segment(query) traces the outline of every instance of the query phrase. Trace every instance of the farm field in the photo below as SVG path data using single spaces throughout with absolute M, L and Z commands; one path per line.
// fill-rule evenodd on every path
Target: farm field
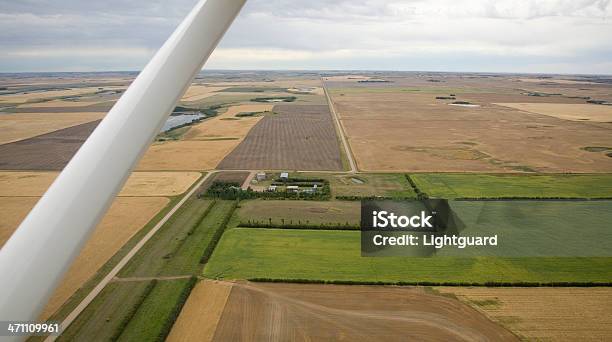
M 1 114 L 0 117 L 0 144 L 4 144 L 34 137 L 43 134 L 52 132 L 61 129 L 101 119 L 106 113 L 54 113 L 51 120 L 47 114 L 35 113 Z
M 233 140 L 198 141 L 183 140 L 181 141 L 171 141 L 158 143 L 154 143 L 145 154 L 135 170 L 142 171 L 154 171 L 187 170 L 194 171 L 215 169 L 218 163 L 238 145 L 239 141 Z
M 212 240 L 215 233 L 221 227 L 226 216 L 232 213 L 234 201 L 205 200 L 192 197 L 181 209 L 179 214 L 171 218 L 162 228 L 139 252 L 126 266 L 120 273 L 119 277 L 128 277 L 182 276 L 198 274 L 203 266 L 200 262 L 204 252 Z
M 273 111 L 279 114 L 265 116 L 249 133 L 241 144 L 224 159 L 219 164 L 217 168 L 225 170 L 235 169 L 292 170 L 342 170 L 342 164 L 339 144 L 331 114 L 327 105 L 275 105 Z
M 545 115 L 555 117 L 560 119 L 576 121 L 612 122 L 612 106 L 589 104 L 570 104 L 548 103 L 494 103 L 497 105 L 508 107 L 532 113 Z
M 566 341 L 570 340 L 593 341 L 604 341 L 612 335 L 612 289 L 608 288 L 493 288 L 440 287 L 435 289 L 441 293 L 456 296 L 462 301 L 472 306 L 489 317 L 494 321 L 506 327 L 525 340 L 538 341 Z
M 163 339 L 169 332 L 171 327 L 174 322 L 174 315 L 178 315 L 186 295 L 188 295 L 191 285 L 191 279 L 179 279 L 171 280 L 157 281 L 150 292 L 136 311 L 118 337 L 117 341 L 153 341 Z
M 68 162 L 99 123 L 99 119 L 91 122 L 78 125 L 22 140 L 0 145 L 0 169 L 5 170 L 61 170 Z
M 411 174 L 410 176 L 420 190 L 426 193 L 431 197 L 451 199 L 456 198 L 480 198 L 521 197 L 580 198 L 612 198 L 612 174 L 570 175 L 557 174 L 553 175 L 533 175 L 519 174 L 515 175 L 489 174 Z
M 490 321 L 482 314 L 457 300 L 429 293 L 422 288 L 358 286 L 247 283 L 234 283 L 212 340 L 222 341 L 255 340 L 307 340 L 322 341 L 341 340 L 358 341 L 375 340 L 394 341 L 417 340 L 478 340 L 517 341 L 516 337 L 504 328 Z
M 163 208 L 168 204 L 169 199 L 161 197 L 129 197 L 129 198 L 117 198 L 111 207 L 67 272 L 60 285 L 55 291 L 44 310 L 41 316 L 44 320 L 49 317 L 77 290 L 90 278 L 133 236 Z
M 234 283 L 203 280 L 198 282 L 191 293 L 169 335 L 167 341 L 172 342 L 177 341 L 211 341 L 214 336 Z
M 229 107 L 226 112 L 216 117 L 210 119 L 198 124 L 191 126 L 187 133 L 183 137 L 184 140 L 204 140 L 231 139 L 240 140 L 244 138 L 252 127 L 263 117 L 259 116 L 235 118 L 236 114 L 247 112 L 266 112 L 272 110 L 272 105 L 262 104 L 264 105 L 239 105 Z
M 469 258 L 439 257 L 426 258 L 386 257 L 363 258 L 360 254 L 360 232 L 346 231 L 335 231 L 234 228 L 225 232 L 210 261 L 204 269 L 204 276 L 214 279 L 250 279 L 254 278 L 279 279 L 302 279 L 377 282 L 494 282 L 606 282 L 612 280 L 612 258 L 512 258 L 478 257 Z
M 305 201 L 283 200 L 250 200 L 241 202 L 233 217 L 230 225 L 236 226 L 249 221 L 257 221 L 265 224 L 271 221 L 273 225 L 290 224 L 298 225 L 299 223 L 309 225 L 316 225 L 324 223 L 342 225 L 348 223 L 352 225 L 359 225 L 360 217 L 360 203 L 356 201 L 355 202 L 335 201 Z
M 519 172 L 532 171 L 548 173 L 607 173 L 612 169 L 612 159 L 604 154 L 585 151 L 584 146 L 612 146 L 612 139 L 608 124 L 564 120 L 554 117 L 526 112 L 495 105 L 514 101 L 499 101 L 502 96 L 523 97 L 522 103 L 538 97 L 528 95 L 527 89 L 516 89 L 516 83 L 509 80 L 488 80 L 484 77 L 470 80 L 448 77 L 433 84 L 421 77 L 392 77 L 393 82 L 388 85 L 370 85 L 358 84 L 356 80 L 326 82 L 334 104 L 345 130 L 359 169 L 364 171 L 453 172 Z M 564 96 L 539 96 L 551 103 L 585 103 L 585 99 L 567 98 L 577 93 L 573 88 L 564 90 Z M 477 107 L 449 106 L 454 100 L 440 100 L 435 97 L 451 95 L 458 101 L 467 101 Z M 590 95 L 605 93 L 606 86 L 602 85 Z M 542 91 L 547 87 L 531 84 Z
M 124 197 L 133 196 L 176 196 L 186 191 L 194 182 L 200 178 L 202 174 L 198 172 L 133 172 L 118 196 Z M 47 171 L 39 172 L 17 171 L 0 171 L 0 197 L 42 196 L 58 175 L 60 173 Z

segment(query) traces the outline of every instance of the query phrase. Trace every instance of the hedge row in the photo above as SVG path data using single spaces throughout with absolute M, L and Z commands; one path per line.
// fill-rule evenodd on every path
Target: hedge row
M 168 316 L 158 336 L 157 341 L 165 341 L 177 319 L 180 313 L 192 290 L 197 282 L 197 277 L 192 276 L 187 283 L 183 289 L 181 293 L 177 302 L 171 312 Z
M 405 177 L 408 182 L 409 183 L 416 194 L 418 199 L 428 199 L 429 197 L 430 196 L 426 193 L 421 191 L 416 184 L 408 174 L 405 174 Z
M 400 196 L 396 197 L 384 196 L 362 196 L 348 195 L 344 195 L 342 196 L 335 196 L 336 201 L 337 200 L 350 201 L 373 200 L 415 200 L 415 197 Z
M 122 320 L 111 337 L 111 341 L 117 341 L 129 323 L 133 318 L 140 307 L 151 292 L 157 283 L 157 279 L 152 279 L 149 283 L 143 292 L 139 297 L 137 301 L 127 314 Z
M 409 281 L 390 282 L 374 281 L 331 280 L 299 279 L 260 278 L 250 278 L 249 281 L 256 282 L 289 283 L 314 284 L 356 285 L 384 285 L 407 286 L 453 286 L 506 287 L 612 287 L 612 282 L 440 282 L 418 281 L 413 282 Z
M 234 212 L 238 205 L 238 199 L 233 204 L 231 208 L 224 218 L 221 224 L 217 229 L 214 234 L 212 238 L 200 259 L 200 264 L 204 264 L 208 261 L 214 250 L 217 244 L 221 238 Z
M 288 223 L 290 224 L 276 224 L 268 222 L 250 221 L 245 222 L 240 222 L 239 227 L 244 228 L 252 228 L 275 229 L 294 229 L 317 230 L 359 230 L 361 225 L 356 225 L 347 223 L 343 224 L 327 224 L 323 223 L 318 225 L 312 224 L 304 224 L 300 223 L 296 224 Z
M 612 197 L 593 198 L 573 197 L 524 197 L 510 196 L 508 197 L 463 197 L 455 198 L 455 200 L 462 201 L 503 201 L 526 200 L 551 201 L 581 201 L 604 200 L 612 200 Z

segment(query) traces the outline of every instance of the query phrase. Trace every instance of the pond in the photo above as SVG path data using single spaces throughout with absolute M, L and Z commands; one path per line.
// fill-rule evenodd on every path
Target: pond
M 177 127 L 188 124 L 192 123 L 195 121 L 199 121 L 207 116 L 200 113 L 191 113 L 189 114 L 183 114 L 173 115 L 169 117 L 164 125 L 161 130 L 161 132 L 165 132 Z

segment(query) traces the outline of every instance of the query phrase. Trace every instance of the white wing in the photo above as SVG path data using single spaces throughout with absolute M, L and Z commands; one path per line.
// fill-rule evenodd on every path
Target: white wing
M 198 3 L 135 80 L 64 169 L 52 185 L 0 251 L 0 321 L 15 321 L 36 320 L 53 291 L 124 183 L 131 172 L 156 135 L 174 107 L 212 52 L 244 4 L 246 0 L 203 0 Z

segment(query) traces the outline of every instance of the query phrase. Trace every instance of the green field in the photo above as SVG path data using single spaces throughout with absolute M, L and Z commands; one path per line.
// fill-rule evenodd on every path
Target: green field
M 564 282 L 568 281 L 585 282 L 603 282 L 612 280 L 612 258 L 502 258 L 488 257 L 466 258 L 441 257 L 423 258 L 393 257 L 360 257 L 360 232 L 344 231 L 329 231 L 235 228 L 226 231 L 212 258 L 204 270 L 204 276 L 212 278 L 241 279 L 262 278 L 397 282 L 402 281 L 413 282 L 420 281 L 443 282 Z
M 233 205 L 233 201 L 215 201 L 198 199 L 194 197 L 188 200 L 180 209 L 139 252 L 120 273 L 120 277 L 177 276 L 198 274 L 201 267 L 199 262 L 203 252 L 210 242 L 213 235 Z
M 249 200 L 241 202 L 230 223 L 230 226 L 237 226 L 250 220 L 265 223 L 272 222 L 273 225 L 286 224 L 304 224 L 315 225 L 323 223 L 334 224 L 345 224 L 358 225 L 360 220 L 360 203 L 351 201 L 300 201 L 278 200 Z
M 161 340 L 168 334 L 173 323 L 184 301 L 184 293 L 189 290 L 190 283 L 190 279 L 181 279 L 177 280 L 172 280 L 158 281 L 152 290 L 139 307 L 120 335 L 117 341 L 152 341 Z
M 102 341 L 110 341 L 121 332 L 122 326 L 129 317 L 138 307 L 151 281 L 145 281 L 141 282 L 118 282 L 109 284 L 61 335 L 58 341 L 90 341 L 92 336 L 96 336 L 96 339 Z
M 496 198 L 500 197 L 559 198 L 612 198 L 612 174 L 590 175 L 514 175 L 456 174 L 412 174 L 411 177 L 421 191 L 427 193 L 430 197 L 451 199 L 456 198 Z

